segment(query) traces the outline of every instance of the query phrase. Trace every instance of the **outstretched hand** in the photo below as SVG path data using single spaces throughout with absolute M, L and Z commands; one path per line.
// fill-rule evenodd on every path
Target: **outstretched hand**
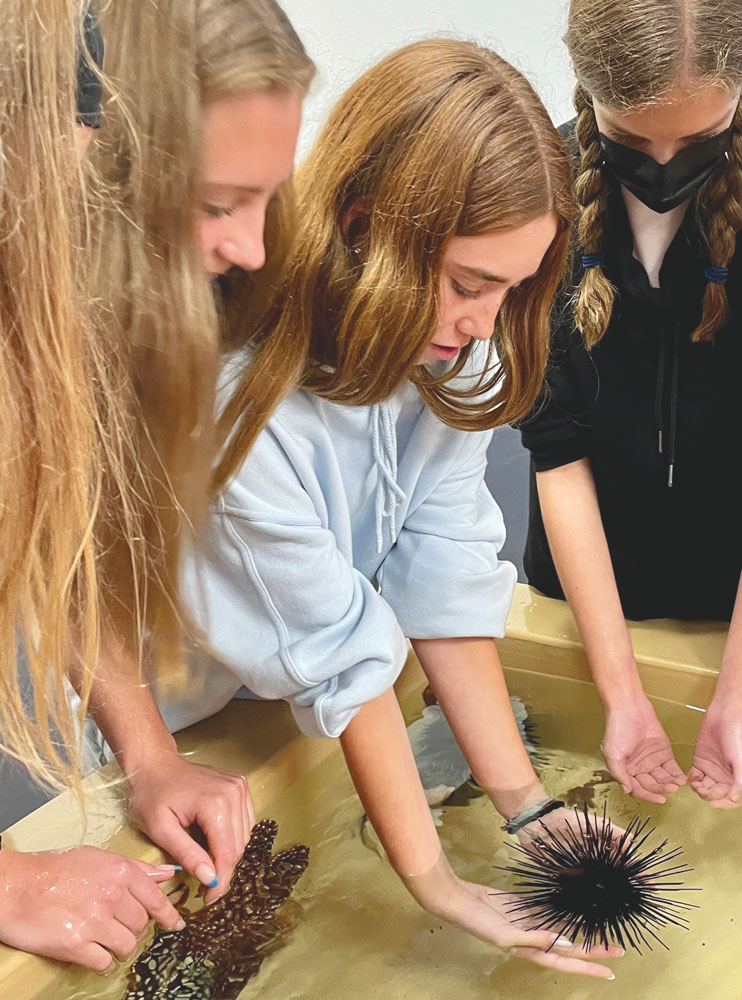
M 424 875 L 403 877 L 405 884 L 418 903 L 431 913 L 456 925 L 476 937 L 516 956 L 557 971 L 604 979 L 614 978 L 609 967 L 595 964 L 595 960 L 619 957 L 624 950 L 614 947 L 594 947 L 589 950 L 561 937 L 553 931 L 529 929 L 522 920 L 509 913 L 519 897 L 494 890 L 486 886 L 462 880 L 454 874 L 445 858 L 442 854 L 435 866 Z
M 652 706 L 648 699 L 625 707 L 606 710 L 606 727 L 602 749 L 607 768 L 626 793 L 650 802 L 665 803 L 666 797 L 686 783 L 686 777 L 675 758 L 672 746 L 660 723 Z
M 738 807 L 742 802 L 742 712 L 734 706 L 718 708 L 712 702 L 700 730 L 695 749 L 693 765 L 688 774 L 688 780 L 697 794 L 715 808 L 730 809 Z

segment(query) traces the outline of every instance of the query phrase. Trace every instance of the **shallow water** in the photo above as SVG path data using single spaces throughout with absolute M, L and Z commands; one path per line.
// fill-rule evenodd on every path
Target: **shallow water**
M 581 1000 L 603 995 L 625 998 L 697 998 L 702 990 L 717 1000 L 737 1000 L 742 995 L 737 970 L 742 914 L 738 913 L 742 875 L 741 813 L 712 811 L 686 787 L 661 806 L 650 806 L 627 797 L 607 776 L 598 757 L 565 750 L 540 750 L 539 770 L 550 794 L 601 810 L 605 802 L 613 821 L 624 826 L 633 816 L 650 817 L 658 830 L 649 847 L 666 838 L 685 849 L 684 860 L 696 870 L 684 880 L 702 890 L 687 897 L 701 908 L 690 912 L 691 931 L 670 927 L 662 935 L 670 951 L 658 947 L 641 957 L 633 953 L 612 962 L 618 980 L 606 983 L 559 975 L 508 956 L 428 917 L 409 897 L 379 852 L 373 832 L 366 823 L 339 752 L 302 778 L 269 808 L 269 815 L 280 823 L 279 847 L 301 841 L 312 848 L 310 867 L 294 895 L 302 910 L 299 924 L 284 948 L 267 959 L 259 974 L 240 996 L 274 1000 L 452 1000 L 532 998 L 538 991 L 554 1000 Z M 465 878 L 505 888 L 508 877 L 495 867 L 512 861 L 511 840 L 500 831 L 501 821 L 485 798 L 443 809 L 439 834 L 454 868 Z M 91 977 L 78 973 L 65 974 L 49 1000 L 81 1000 L 95 997 L 120 1000 L 125 980 L 124 971 L 91 993 Z M 576 716 L 570 713 L 564 733 L 567 746 Z

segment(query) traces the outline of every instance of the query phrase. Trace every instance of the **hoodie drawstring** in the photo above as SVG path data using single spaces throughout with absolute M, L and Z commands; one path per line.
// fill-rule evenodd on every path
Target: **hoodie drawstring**
M 680 326 L 676 323 L 673 335 L 671 380 L 667 447 L 668 488 L 673 488 L 677 451 L 677 422 L 679 387 L 679 364 Z M 664 414 L 664 393 L 666 358 L 665 332 L 661 328 L 659 340 L 658 365 L 656 389 L 655 414 L 658 438 L 658 452 L 665 455 Z
M 398 505 L 407 498 L 397 482 L 398 464 L 396 429 L 390 406 L 386 403 L 379 403 L 374 408 L 372 434 L 373 452 L 378 471 L 378 478 L 376 490 L 376 529 L 377 551 L 379 555 L 383 550 L 383 535 L 384 519 L 388 517 L 391 541 L 396 543 L 397 537 L 396 513 Z

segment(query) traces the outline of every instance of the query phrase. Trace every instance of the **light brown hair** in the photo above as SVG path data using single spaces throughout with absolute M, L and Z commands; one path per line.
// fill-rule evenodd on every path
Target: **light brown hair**
M 117 559 L 109 575 L 121 592 L 122 621 L 133 620 L 131 595 L 136 591 L 152 641 L 149 651 L 153 667 L 174 668 L 179 657 L 181 618 L 177 594 L 181 550 L 198 526 L 205 504 L 213 459 L 214 392 L 221 340 L 239 341 L 244 312 L 250 309 L 268 275 L 243 275 L 235 282 L 242 309 L 230 326 L 221 314 L 194 235 L 200 192 L 203 104 L 239 93 L 280 90 L 304 95 L 315 69 L 284 13 L 272 0 L 110 0 L 100 18 L 109 51 L 107 70 L 117 94 L 108 105 L 96 162 L 114 196 L 97 237 L 99 251 L 97 281 L 108 324 L 116 329 L 132 385 L 130 407 L 139 445 L 134 476 L 146 501 L 147 522 L 142 535 L 149 575 L 139 583 L 127 574 L 127 559 Z M 271 205 L 267 227 L 268 258 L 274 267 L 281 263 L 285 233 L 282 212 L 291 195 L 287 189 Z
M 342 96 L 297 177 L 300 231 L 271 309 L 255 328 L 252 341 L 256 354 L 225 410 L 220 431 L 227 442 L 214 482 L 221 488 L 242 463 L 256 437 L 287 390 L 297 384 L 335 402 L 365 406 L 388 398 L 407 378 L 412 380 L 431 409 L 447 424 L 465 430 L 479 430 L 514 421 L 529 411 L 541 386 L 549 347 L 549 312 L 565 266 L 573 208 L 572 175 L 567 152 L 534 90 L 514 68 L 494 53 L 473 43 L 444 39 L 415 43 L 393 54 L 365 74 Z M 502 304 L 486 374 L 474 386 L 462 387 L 451 380 L 463 370 L 471 350 L 466 348 L 450 374 L 437 378 L 417 362 L 437 326 L 440 271 L 445 247 L 453 237 L 493 233 L 522 225 L 553 211 L 558 216 L 559 230 L 538 274 Z M 353 208 L 360 209 L 360 230 L 346 241 L 342 221 Z
M 623 113 L 660 103 L 679 82 L 697 81 L 699 90 L 714 86 L 728 87 L 730 94 L 742 90 L 742 4 L 737 0 L 622 0 L 613 4 L 600 0 L 571 0 L 567 41 L 578 81 L 574 99 L 578 115 L 576 134 L 582 155 L 576 189 L 580 208 L 578 240 L 584 254 L 601 254 L 604 217 L 612 184 L 601 167 L 600 138 L 592 100 Z M 694 198 L 698 226 L 707 246 L 712 267 L 727 268 L 735 252 L 737 234 L 742 227 L 742 107 L 736 110 L 728 159 L 709 178 Z M 576 323 L 591 348 L 602 338 L 610 322 L 616 291 L 600 267 L 585 270 L 575 298 Z M 702 319 L 692 338 L 696 341 L 711 340 L 730 315 L 725 286 L 709 282 L 704 295 Z

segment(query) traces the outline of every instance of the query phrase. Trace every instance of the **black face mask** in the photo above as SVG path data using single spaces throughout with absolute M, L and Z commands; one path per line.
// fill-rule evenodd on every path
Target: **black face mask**
M 92 9 L 85 12 L 84 27 L 84 39 L 88 56 L 81 54 L 78 64 L 77 109 L 78 122 L 92 128 L 100 128 L 102 123 L 102 108 L 103 88 L 100 80 L 91 67 L 89 61 L 103 69 L 104 43 L 102 34 Z
M 710 176 L 723 160 L 731 145 L 731 127 L 719 135 L 693 144 L 680 151 L 667 164 L 660 164 L 643 152 L 615 142 L 600 133 L 603 163 L 616 180 L 653 211 L 664 214 L 690 198 Z

